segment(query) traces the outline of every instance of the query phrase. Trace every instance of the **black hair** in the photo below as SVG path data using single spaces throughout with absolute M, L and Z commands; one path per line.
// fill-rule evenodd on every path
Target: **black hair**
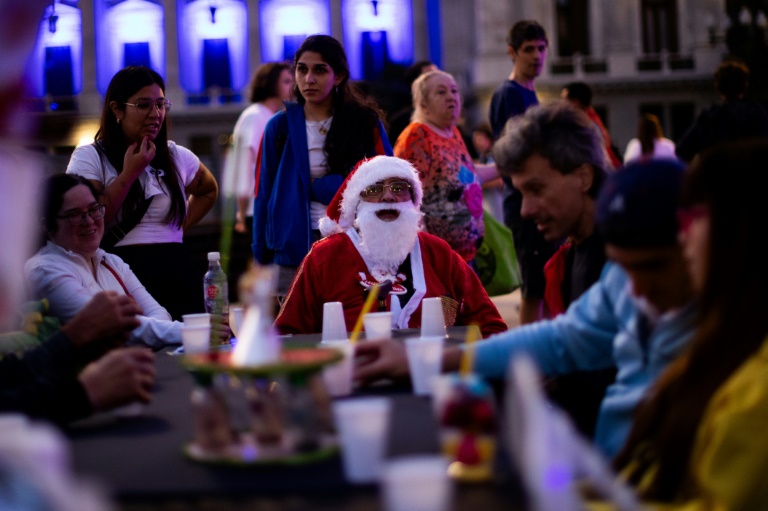
M 278 88 L 280 76 L 284 70 L 291 71 L 291 66 L 286 62 L 271 62 L 260 65 L 253 76 L 250 86 L 251 93 L 250 98 L 251 103 L 262 102 L 271 98 L 280 96 Z
M 512 47 L 513 50 L 517 51 L 525 41 L 534 40 L 544 40 L 548 45 L 549 43 L 546 32 L 542 26 L 537 21 L 531 20 L 521 20 L 514 24 L 510 30 L 507 39 L 507 44 Z
M 567 98 L 571 100 L 575 100 L 579 102 L 583 108 L 589 108 L 592 104 L 593 92 L 591 87 L 586 82 L 571 82 L 564 87 L 567 92 Z
M 45 196 L 43 222 L 43 227 L 48 234 L 55 234 L 58 229 L 57 218 L 62 206 L 65 194 L 70 190 L 79 185 L 84 185 L 89 189 L 97 202 L 102 195 L 90 181 L 79 175 L 62 173 L 54 175 L 47 179 L 45 183 Z
M 341 80 L 332 94 L 333 104 L 333 121 L 327 135 L 324 147 L 329 173 L 347 176 L 357 162 L 363 159 L 368 151 L 374 144 L 374 129 L 382 115 L 374 101 L 361 95 L 349 82 L 350 73 L 345 52 L 340 42 L 328 35 L 313 35 L 306 38 L 295 53 L 294 66 L 297 66 L 300 58 L 306 52 L 318 53 Z M 303 105 L 306 101 L 297 86 L 295 89 L 298 103 Z
M 717 91 L 723 96 L 730 99 L 737 98 L 744 95 L 748 89 L 750 73 L 749 69 L 744 63 L 737 61 L 727 61 L 720 64 L 715 74 L 715 86 Z

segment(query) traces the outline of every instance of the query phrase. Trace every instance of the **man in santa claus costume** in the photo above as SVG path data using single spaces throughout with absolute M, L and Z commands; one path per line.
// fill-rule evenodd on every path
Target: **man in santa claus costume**
M 459 255 L 444 241 L 420 230 L 422 187 L 416 170 L 409 162 L 395 157 L 377 156 L 358 165 L 346 179 L 328 208 L 326 217 L 321 220 L 320 229 L 325 238 L 315 243 L 301 264 L 275 322 L 280 333 L 313 333 L 322 331 L 323 303 L 337 301 L 342 303 L 348 332 L 352 330 L 361 311 L 369 288 L 378 282 L 387 293 L 380 293 L 375 311 L 392 311 L 392 328 L 420 328 L 422 298 L 441 297 L 447 326 L 477 324 L 484 337 L 506 330 L 506 326 L 475 273 Z

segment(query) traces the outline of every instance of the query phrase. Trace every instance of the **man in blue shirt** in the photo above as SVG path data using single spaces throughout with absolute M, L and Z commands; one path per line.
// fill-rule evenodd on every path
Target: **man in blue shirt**
M 594 440 L 606 456 L 614 456 L 622 446 L 630 428 L 634 410 L 648 388 L 685 346 L 693 332 L 694 318 L 693 295 L 681 248 L 677 243 L 676 213 L 683 169 L 669 162 L 657 161 L 632 166 L 610 176 L 604 186 L 597 201 L 597 222 L 611 262 L 607 263 L 599 281 L 573 302 L 565 313 L 552 320 L 539 322 L 496 335 L 475 344 L 475 372 L 488 377 L 503 377 L 510 358 L 520 353 L 526 353 L 536 362 L 543 374 L 553 376 L 603 369 L 615 365 L 618 370 L 615 383 L 609 386 L 601 404 Z M 356 379 L 370 381 L 383 376 L 395 377 L 408 375 L 407 359 L 403 345 L 395 341 L 371 341 L 358 344 L 357 356 L 364 358 L 356 369 Z M 450 371 L 458 370 L 464 347 L 451 347 L 444 350 L 443 370 Z
M 534 81 L 540 74 L 545 63 L 548 50 L 548 40 L 545 30 L 538 22 L 531 20 L 523 20 L 514 24 L 509 33 L 507 40 L 507 51 L 514 64 L 510 77 L 494 91 L 491 102 L 489 116 L 495 139 L 499 137 L 505 125 L 510 118 L 523 114 L 528 108 L 539 104 L 534 87 Z M 523 196 L 513 187 L 509 178 L 503 177 L 506 190 L 503 206 L 505 223 L 513 233 L 517 255 L 520 265 L 522 281 L 522 297 L 520 313 L 520 323 L 524 324 L 540 319 L 545 286 L 543 270 L 545 263 L 554 253 L 556 247 L 543 239 L 532 222 L 521 218 L 520 211 Z

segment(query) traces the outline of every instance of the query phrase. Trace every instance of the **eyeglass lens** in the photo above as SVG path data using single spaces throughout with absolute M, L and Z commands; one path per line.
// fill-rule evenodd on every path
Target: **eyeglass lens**
M 86 220 L 86 215 L 90 216 L 90 218 L 94 220 L 98 220 L 104 217 L 105 211 L 105 205 L 100 204 L 84 212 L 77 212 L 66 215 L 65 216 L 71 225 L 76 226 L 83 224 Z

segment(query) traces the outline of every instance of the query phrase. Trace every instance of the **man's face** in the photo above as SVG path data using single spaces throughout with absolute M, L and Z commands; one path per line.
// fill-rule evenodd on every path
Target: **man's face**
M 692 296 L 691 283 L 687 272 L 682 250 L 679 246 L 675 246 L 656 248 L 634 249 L 622 248 L 607 243 L 606 250 L 608 257 L 624 268 L 630 278 L 632 285 L 632 291 L 635 296 L 644 298 L 653 305 L 661 313 L 680 307 L 688 303 Z
M 361 199 L 366 202 L 373 203 L 397 203 L 401 202 L 412 201 L 412 186 L 408 181 L 398 177 L 393 177 L 382 180 L 366 188 L 361 194 Z M 379 209 L 376 214 L 379 219 L 386 222 L 390 222 L 396 220 L 400 214 L 397 209 Z
M 591 232 L 594 216 L 592 205 L 593 200 L 587 193 L 592 184 L 593 170 L 589 165 L 583 165 L 569 174 L 563 174 L 551 166 L 549 160 L 538 154 L 534 154 L 524 161 L 519 171 L 511 176 L 513 185 L 522 195 L 521 217 L 535 221 L 534 223 L 547 241 L 557 241 L 572 235 L 579 241 L 585 226 Z
M 547 56 L 548 46 L 546 40 L 527 40 L 516 50 L 510 46 L 508 51 L 514 63 L 515 68 L 515 72 L 524 78 L 532 80 L 541 74 Z

